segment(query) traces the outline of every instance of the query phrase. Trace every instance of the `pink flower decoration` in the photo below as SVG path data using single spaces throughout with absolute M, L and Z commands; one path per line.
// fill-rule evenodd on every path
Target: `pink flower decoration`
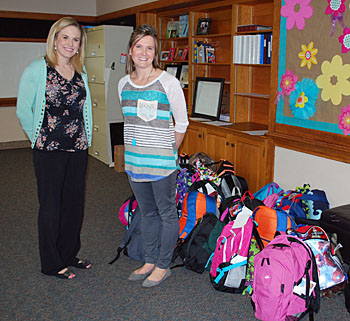
M 350 133 L 350 105 L 349 105 L 345 107 L 342 107 L 341 113 L 338 116 L 339 122 L 338 124 L 339 128 L 343 130 L 343 134 L 345 135 L 349 135 Z
M 345 12 L 345 0 L 327 0 L 329 4 L 326 9 L 325 14 L 329 14 L 327 15 L 333 14 L 336 18 L 340 12 Z
M 290 95 L 291 92 L 295 90 L 295 84 L 296 84 L 298 80 L 298 76 L 293 73 L 293 70 L 288 71 L 287 69 L 284 75 L 282 75 L 281 79 L 280 86 L 282 90 L 282 94 Z
M 309 5 L 312 0 L 285 0 L 285 5 L 281 9 L 281 15 L 287 18 L 287 31 L 293 28 L 295 23 L 298 30 L 304 29 L 305 25 L 305 18 L 310 18 L 313 14 L 313 8 Z
M 342 45 L 342 53 L 348 53 L 346 52 L 350 51 L 350 28 L 345 27 L 343 31 L 343 35 L 338 38 L 339 41 Z

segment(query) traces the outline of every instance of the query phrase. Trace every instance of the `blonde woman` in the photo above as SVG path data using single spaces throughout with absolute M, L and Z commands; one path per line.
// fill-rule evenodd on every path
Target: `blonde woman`
M 24 130 L 30 139 L 33 152 L 33 160 L 35 173 L 37 181 L 39 204 L 38 228 L 39 232 L 39 247 L 42 273 L 64 279 L 71 279 L 76 276 L 69 266 L 85 269 L 91 268 L 91 262 L 76 258 L 80 248 L 80 232 L 83 218 L 84 196 L 88 149 L 91 144 L 92 130 L 92 117 L 91 100 L 87 77 L 83 64 L 86 37 L 83 28 L 73 18 L 64 17 L 53 24 L 47 37 L 46 55 L 32 62 L 23 72 L 20 82 L 17 101 L 17 115 Z

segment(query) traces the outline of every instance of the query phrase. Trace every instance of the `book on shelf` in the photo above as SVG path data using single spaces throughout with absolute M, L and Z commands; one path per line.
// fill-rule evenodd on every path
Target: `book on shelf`
M 167 28 L 166 38 L 175 38 L 179 36 L 179 30 L 178 32 L 179 25 L 179 21 L 168 21 Z
M 241 35 L 237 35 L 233 37 L 233 63 L 238 64 L 271 64 L 272 42 L 272 33 L 263 33 L 265 34 Z
M 245 25 L 238 25 L 237 28 L 237 32 L 252 31 L 263 31 L 272 30 L 272 28 L 273 27 L 264 25 L 256 24 L 247 24 Z
M 189 24 L 189 15 L 180 15 L 179 18 L 179 22 L 178 26 L 179 32 L 179 37 L 186 37 L 188 36 Z
M 215 48 L 213 47 L 208 47 L 206 48 L 205 49 L 205 62 L 210 63 L 215 63 Z

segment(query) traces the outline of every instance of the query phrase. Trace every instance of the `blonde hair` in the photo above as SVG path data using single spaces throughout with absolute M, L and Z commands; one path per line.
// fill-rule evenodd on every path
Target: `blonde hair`
M 70 59 L 70 61 L 76 71 L 81 74 L 83 72 L 84 72 L 83 68 L 85 56 L 85 52 L 86 36 L 85 31 L 75 19 L 71 17 L 63 17 L 54 23 L 51 27 L 47 38 L 46 47 L 46 60 L 50 66 L 54 67 L 57 63 L 57 59 L 55 47 L 55 41 L 59 32 L 63 29 L 68 26 L 73 26 L 77 27 L 80 31 L 80 43 L 78 52 Z
M 159 61 L 158 35 L 156 28 L 152 26 L 148 25 L 140 25 L 134 30 L 130 37 L 127 49 L 127 61 L 125 70 L 127 74 L 131 74 L 135 70 L 135 66 L 131 56 L 130 57 L 130 52 L 136 44 L 139 41 L 146 36 L 150 36 L 154 39 L 155 45 L 155 55 L 152 64 L 155 69 L 160 68 Z

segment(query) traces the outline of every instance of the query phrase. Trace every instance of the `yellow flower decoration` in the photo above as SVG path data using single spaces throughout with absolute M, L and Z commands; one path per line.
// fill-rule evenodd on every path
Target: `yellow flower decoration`
M 321 75 L 316 78 L 316 83 L 319 88 L 322 89 L 321 95 L 322 101 L 328 101 L 330 98 L 334 105 L 339 105 L 342 100 L 342 95 L 349 96 L 350 94 L 350 64 L 343 64 L 341 56 L 335 55 L 331 62 L 327 61 L 324 61 L 321 66 L 322 75 Z
M 312 47 L 314 46 L 313 42 L 310 42 L 307 48 L 305 44 L 301 44 L 302 52 L 299 52 L 298 57 L 303 60 L 301 62 L 301 67 L 304 67 L 306 64 L 310 71 L 312 63 L 317 64 L 317 60 L 315 56 L 318 52 L 318 49 Z
M 296 108 L 304 108 L 306 103 L 308 102 L 308 97 L 306 97 L 304 92 L 301 92 L 299 96 L 296 100 L 295 105 Z

